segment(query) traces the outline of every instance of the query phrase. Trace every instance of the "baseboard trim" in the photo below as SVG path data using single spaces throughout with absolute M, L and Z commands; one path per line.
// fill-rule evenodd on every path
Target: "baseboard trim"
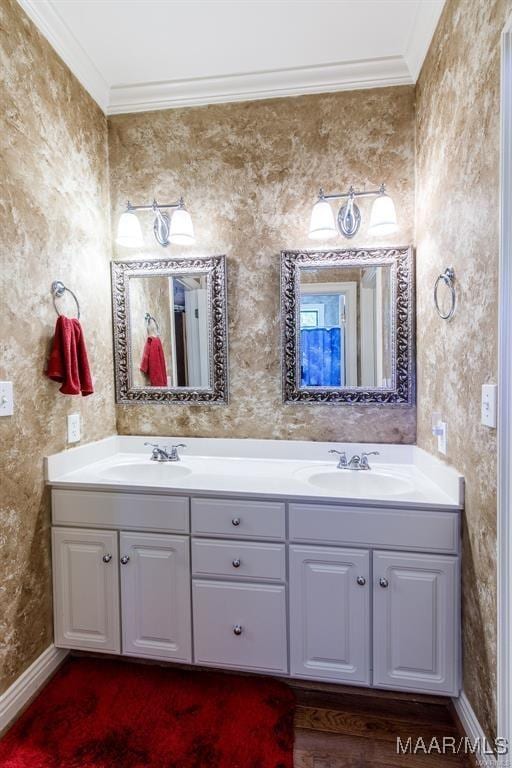
M 0 734 L 6 729 L 34 697 L 40 689 L 52 675 L 68 655 L 69 651 L 57 648 L 52 644 L 25 670 L 5 692 L 0 695 Z
M 480 745 L 487 744 L 487 737 L 481 726 L 466 694 L 463 690 L 459 697 L 452 699 L 453 704 L 456 714 L 465 733 L 469 738 L 472 744 L 479 743 Z M 480 750 L 472 756 L 475 764 L 481 768 L 496 768 L 498 764 L 495 756 L 491 754 L 484 754 Z

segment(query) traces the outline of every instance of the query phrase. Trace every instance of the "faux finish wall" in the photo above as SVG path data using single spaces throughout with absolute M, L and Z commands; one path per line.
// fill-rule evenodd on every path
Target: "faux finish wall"
M 412 243 L 414 211 L 414 87 L 402 87 L 114 116 L 109 121 L 109 147 L 113 227 L 128 198 L 135 204 L 174 199 L 182 192 L 193 217 L 197 243 L 192 250 L 171 246 L 164 251 L 152 238 L 152 216 L 141 214 L 146 247 L 138 253 L 117 247 L 117 258 L 227 253 L 231 401 L 228 407 L 153 405 L 118 407 L 118 430 L 125 434 L 167 434 L 345 441 L 415 442 L 415 409 L 344 406 L 282 406 L 281 398 L 279 330 L 279 254 L 281 249 L 323 247 L 307 238 L 311 207 L 321 184 L 328 191 L 345 191 L 352 182 L 357 187 L 376 188 L 384 180 L 394 198 L 400 221 L 399 233 L 380 241 L 367 236 L 371 201 L 362 202 L 363 224 L 353 246 Z M 348 240 L 329 241 L 328 247 L 347 247 Z
M 448 0 L 417 85 L 417 208 L 418 416 L 418 444 L 434 453 L 436 449 L 431 432 L 431 411 L 440 411 L 448 422 L 448 460 L 466 476 L 466 499 L 463 559 L 463 622 L 464 688 L 479 720 L 490 736 L 496 730 L 496 431 L 480 425 L 481 384 L 497 381 L 497 310 L 499 182 L 499 101 L 500 33 L 512 8 L 512 0 Z M 450 264 L 455 270 L 459 301 L 456 315 L 449 324 L 436 316 L 432 301 L 432 287 L 436 276 Z
M 108 185 L 105 117 L 13 0 L 0 1 L 0 205 L 1 215 L 0 260 L 0 378 L 14 381 L 15 416 L 0 418 L 0 693 L 52 642 L 49 524 L 49 495 L 44 485 L 43 456 L 66 447 L 66 415 L 81 412 L 84 442 L 115 432 L 110 303 Z M 61 279 L 78 294 L 97 393 L 87 398 L 67 397 L 58 393 L 58 386 L 42 374 L 56 318 L 49 290 L 53 279 Z

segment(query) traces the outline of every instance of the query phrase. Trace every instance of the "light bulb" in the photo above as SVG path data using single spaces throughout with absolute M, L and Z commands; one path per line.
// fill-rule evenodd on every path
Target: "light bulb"
M 117 243 L 126 247 L 143 247 L 143 241 L 140 223 L 136 214 L 131 211 L 125 211 L 121 216 L 119 220 L 116 241 Z
M 173 212 L 171 219 L 169 235 L 169 239 L 171 243 L 182 245 L 192 245 L 195 241 L 193 226 L 191 217 L 188 211 L 183 207 L 179 207 Z
M 385 193 L 381 193 L 375 200 L 372 207 L 370 221 L 369 233 L 373 235 L 385 235 L 393 233 L 397 230 L 397 220 L 395 208 L 393 201 L 390 196 Z
M 337 232 L 331 205 L 325 200 L 320 197 L 313 207 L 311 217 L 309 231 L 309 238 L 317 240 L 326 240 L 331 239 L 337 235 Z

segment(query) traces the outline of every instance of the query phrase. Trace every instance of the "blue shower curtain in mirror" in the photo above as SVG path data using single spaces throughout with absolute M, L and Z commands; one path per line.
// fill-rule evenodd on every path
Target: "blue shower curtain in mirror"
M 331 328 L 303 328 L 300 333 L 301 367 L 301 387 L 317 387 L 340 386 L 344 384 L 344 372 L 341 367 L 341 361 L 344 357 L 343 340 L 340 326 Z

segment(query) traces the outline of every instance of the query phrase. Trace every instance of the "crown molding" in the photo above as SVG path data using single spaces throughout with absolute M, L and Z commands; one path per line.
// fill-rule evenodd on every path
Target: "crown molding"
M 71 32 L 50 0 L 16 0 L 99 106 L 108 115 L 212 104 L 254 100 L 411 84 L 416 82 L 433 34 L 446 0 L 430 0 L 420 3 L 407 46 L 405 54 L 390 57 L 294 68 L 290 68 L 199 78 L 175 79 L 159 82 L 121 84 L 109 86 L 92 60 Z M 430 32 L 426 37 L 425 28 Z
M 107 111 L 109 115 L 220 103 L 264 99 L 397 85 L 414 84 L 404 57 L 398 56 L 378 59 L 344 62 L 325 65 L 239 74 L 224 76 L 164 81 L 160 82 L 113 86 L 110 90 L 110 99 Z
M 445 0 L 429 0 L 419 4 L 416 16 L 408 43 L 404 58 L 407 64 L 411 77 L 415 83 L 418 79 L 419 75 L 445 4 Z
M 49 0 L 17 0 L 19 4 L 49 43 L 79 81 L 105 113 L 109 102 L 109 87 L 104 79 L 88 55 L 75 38 Z

